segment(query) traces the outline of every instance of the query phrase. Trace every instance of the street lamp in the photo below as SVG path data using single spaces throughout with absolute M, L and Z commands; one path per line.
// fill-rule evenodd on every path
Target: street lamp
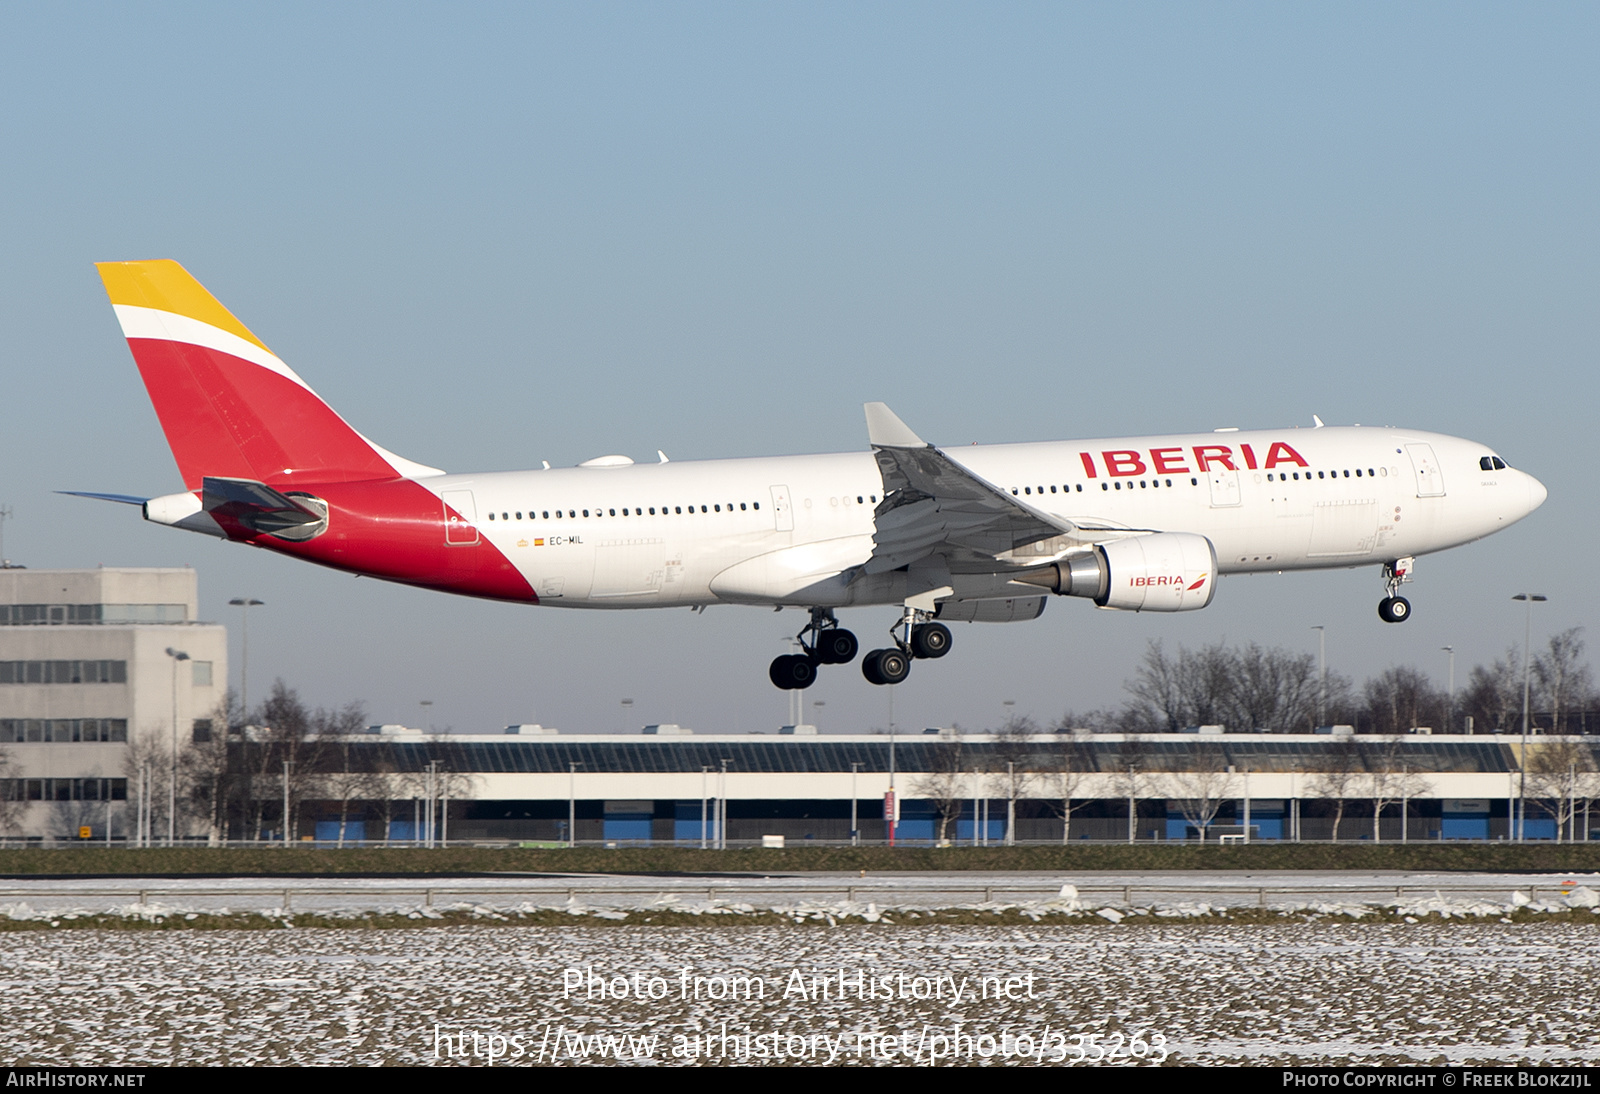
M 622 728 L 625 733 L 631 728 L 629 724 L 631 711 L 635 701 L 631 698 L 620 698 L 620 705 L 623 709 L 624 715 L 624 724 Z
M 167 647 L 164 652 L 172 659 L 172 743 L 170 760 L 168 846 L 173 846 L 175 842 L 175 822 L 178 743 L 178 686 L 177 679 L 179 662 L 190 660 L 190 655 L 186 652 Z
M 1319 694 L 1318 721 L 1319 725 L 1326 725 L 1326 710 L 1327 684 L 1325 650 L 1325 625 L 1317 625 L 1310 628 L 1317 631 L 1319 635 Z
M 569 808 L 568 831 L 568 847 L 576 847 L 575 808 L 575 774 L 577 767 L 582 765 L 581 762 L 569 761 Z
M 851 798 L 851 829 L 850 833 L 851 845 L 855 846 L 859 844 L 857 780 L 861 762 L 851 762 L 852 789 Z
M 727 850 L 727 839 L 726 830 L 728 817 L 727 804 L 727 782 L 728 764 L 733 761 L 729 758 L 722 758 L 719 783 L 717 839 L 719 850 Z
M 1519 765 L 1520 770 L 1517 835 L 1518 842 L 1525 840 L 1526 811 L 1526 773 L 1530 714 L 1529 709 L 1531 677 L 1531 607 L 1536 602 L 1545 602 L 1549 599 L 1543 595 L 1521 593 L 1511 597 L 1515 601 L 1526 602 L 1526 612 L 1524 654 L 1524 685 L 1522 723 L 1522 747 Z
M 264 601 L 252 598 L 233 598 L 228 602 L 230 606 L 239 606 L 242 611 L 242 647 L 241 670 L 241 705 L 243 724 L 248 724 L 249 717 L 248 704 L 248 609 L 252 606 L 264 606 Z
M 1448 654 L 1448 679 L 1446 733 L 1453 733 L 1454 727 L 1454 655 L 1455 651 L 1453 645 L 1447 645 L 1440 648 Z

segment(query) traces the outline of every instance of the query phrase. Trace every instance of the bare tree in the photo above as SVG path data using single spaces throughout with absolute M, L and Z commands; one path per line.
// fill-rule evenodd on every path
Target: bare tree
M 1362 781 L 1366 789 L 1365 796 L 1371 799 L 1374 807 L 1373 830 L 1373 842 L 1381 842 L 1381 816 L 1384 809 L 1391 805 L 1408 803 L 1411 798 L 1425 792 L 1428 786 L 1427 780 L 1418 773 L 1411 770 L 1402 758 L 1401 739 L 1396 738 L 1377 746 L 1364 749 L 1366 773 Z
M 1326 759 L 1321 761 L 1322 769 L 1309 780 L 1306 788 L 1308 795 L 1333 802 L 1335 811 L 1331 839 L 1337 842 L 1347 799 L 1360 794 L 1360 784 L 1365 775 L 1365 765 L 1359 750 L 1353 741 L 1347 738 L 1335 738 L 1324 754 Z
M 238 793 L 237 753 L 230 746 L 228 729 L 243 715 L 231 689 L 209 718 L 196 720 L 192 731 L 193 741 L 179 756 L 180 792 L 187 814 L 206 828 L 209 846 L 217 846 L 226 841 L 230 812 Z
M 345 844 L 352 807 L 357 803 L 365 803 L 389 794 L 389 779 L 354 762 L 353 745 L 368 720 L 363 704 L 353 702 L 339 711 L 331 712 L 319 709 L 313 717 L 313 723 L 323 744 L 321 759 L 325 769 L 318 782 L 317 793 L 329 801 L 337 803 L 339 817 L 337 845 L 342 848 Z
M 22 792 L 22 781 L 18 776 L 18 769 L 8 751 L 0 749 L 0 834 L 12 833 L 19 829 L 26 807 L 25 796 Z
M 1562 713 L 1583 706 L 1594 694 L 1593 670 L 1581 662 L 1585 644 L 1581 637 L 1582 628 L 1574 627 L 1551 637 L 1545 649 L 1534 658 L 1531 669 L 1538 691 L 1538 705 L 1551 715 L 1550 733 L 1562 733 Z
M 1010 717 L 992 736 L 992 750 L 995 766 L 994 784 L 1007 803 L 1006 843 L 1013 843 L 1015 838 L 1015 817 L 1017 800 L 1025 795 L 1035 779 L 1035 752 L 1038 727 L 1030 717 Z
M 1050 810 L 1063 821 L 1062 844 L 1070 842 L 1070 825 L 1073 814 L 1091 803 L 1083 799 L 1081 792 L 1094 776 L 1091 764 L 1083 753 L 1079 732 L 1074 732 L 1053 751 L 1035 774 Z
M 1194 651 L 1181 647 L 1175 659 L 1167 657 L 1160 641 L 1151 641 L 1135 677 L 1124 686 L 1134 697 L 1142 721 L 1152 728 L 1174 733 L 1189 725 L 1221 724 L 1231 700 L 1235 671 L 1234 656 L 1220 643 Z
M 1534 804 L 1555 821 L 1558 843 L 1565 831 L 1569 839 L 1576 839 L 1576 821 L 1580 802 L 1585 802 L 1592 796 L 1595 772 L 1593 752 L 1578 741 L 1560 737 L 1546 737 L 1530 744 L 1524 763 L 1525 792 Z
M 1266 728 L 1292 731 L 1313 726 L 1317 711 L 1319 684 L 1315 659 L 1309 654 L 1299 654 L 1280 649 L 1265 650 L 1253 642 L 1234 655 L 1232 702 L 1226 723 L 1245 729 Z
M 1476 724 L 1493 731 L 1511 731 L 1519 728 L 1523 685 L 1522 658 L 1519 649 L 1512 647 L 1504 658 L 1498 659 L 1489 666 L 1475 666 L 1471 672 L 1458 708 L 1473 719 Z
M 1193 651 L 1181 647 L 1176 657 L 1169 657 L 1159 642 L 1151 642 L 1134 676 L 1125 685 L 1133 699 L 1121 717 L 1130 728 L 1175 732 L 1192 725 L 1219 724 L 1245 729 L 1308 729 L 1314 721 L 1322 698 L 1322 684 L 1312 655 L 1276 648 L 1268 649 L 1252 643 L 1236 650 L 1219 643 Z M 1341 703 L 1349 682 L 1335 673 L 1328 676 L 1328 707 Z
M 1421 725 L 1442 724 L 1442 716 L 1447 704 L 1447 697 L 1420 671 L 1410 665 L 1390 668 L 1368 682 L 1364 689 L 1365 709 L 1361 720 L 1365 731 L 1382 734 L 1402 734 Z
M 1227 768 L 1225 755 L 1221 749 L 1213 746 L 1196 748 L 1188 769 L 1166 773 L 1163 780 L 1169 797 L 1175 799 L 1185 820 L 1199 831 L 1201 842 L 1205 840 L 1207 831 L 1226 802 L 1238 796 L 1238 778 Z
M 270 811 L 267 804 L 269 796 L 288 805 L 286 815 L 281 803 L 278 810 L 285 838 L 291 838 L 298 829 L 301 806 L 314 792 L 320 777 L 320 760 L 330 743 L 316 732 L 323 714 L 309 711 L 296 692 L 281 679 L 276 680 L 268 698 L 259 711 L 262 731 L 254 788 L 257 808 L 263 816 Z M 276 790 L 276 795 L 269 795 L 268 786 Z
M 174 793 L 170 795 L 172 764 L 168 730 L 162 728 L 131 732 L 123 761 L 131 796 L 142 797 L 145 803 L 142 836 L 152 843 L 164 837 Z
M 965 777 L 963 771 L 965 752 L 964 742 L 958 730 L 952 729 L 940 734 L 939 741 L 928 750 L 931 757 L 930 770 L 913 781 L 912 792 L 918 797 L 932 803 L 937 819 L 936 842 L 943 845 L 950 824 L 960 817 L 965 799 L 963 792 Z

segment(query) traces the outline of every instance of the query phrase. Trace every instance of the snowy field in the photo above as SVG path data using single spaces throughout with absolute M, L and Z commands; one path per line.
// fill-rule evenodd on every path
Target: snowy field
M 626 925 L 555 927 L 470 926 L 405 930 L 33 931 L 0 934 L 9 1064 L 484 1064 L 618 1060 L 623 1063 L 796 1062 L 843 1065 L 923 1063 L 1155 1063 L 1600 1063 L 1594 985 L 1600 981 L 1600 923 L 1479 921 L 1382 923 L 1330 918 L 1249 925 L 1177 920 L 1113 923 L 1095 916 L 1068 926 L 976 927 L 902 925 L 651 927 Z

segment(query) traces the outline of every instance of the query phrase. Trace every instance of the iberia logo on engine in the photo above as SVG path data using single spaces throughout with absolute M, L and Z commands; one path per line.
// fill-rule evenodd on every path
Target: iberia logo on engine
M 1157 576 L 1136 576 L 1129 579 L 1130 587 L 1152 587 L 1181 585 L 1185 584 L 1185 578 L 1180 575 L 1161 575 Z M 1194 591 L 1201 588 L 1209 575 L 1203 574 L 1191 584 L 1187 585 L 1185 591 Z

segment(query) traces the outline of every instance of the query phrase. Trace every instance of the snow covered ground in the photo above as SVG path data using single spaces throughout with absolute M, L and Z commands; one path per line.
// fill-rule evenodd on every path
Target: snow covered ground
M 1149 914 L 1120 920 L 1089 915 L 1010 928 L 847 922 L 836 926 L 724 926 L 717 929 L 608 925 L 560 927 L 460 926 L 409 930 L 123 931 L 77 930 L 0 932 L 0 978 L 6 1002 L 7 1064 L 462 1064 L 588 1061 L 659 1062 L 947 1063 L 969 1059 L 997 1063 L 1193 1063 L 1600 1062 L 1593 984 L 1600 981 L 1600 922 L 1501 922 L 1498 917 L 1379 923 L 1339 914 L 1261 924 L 1232 924 Z

